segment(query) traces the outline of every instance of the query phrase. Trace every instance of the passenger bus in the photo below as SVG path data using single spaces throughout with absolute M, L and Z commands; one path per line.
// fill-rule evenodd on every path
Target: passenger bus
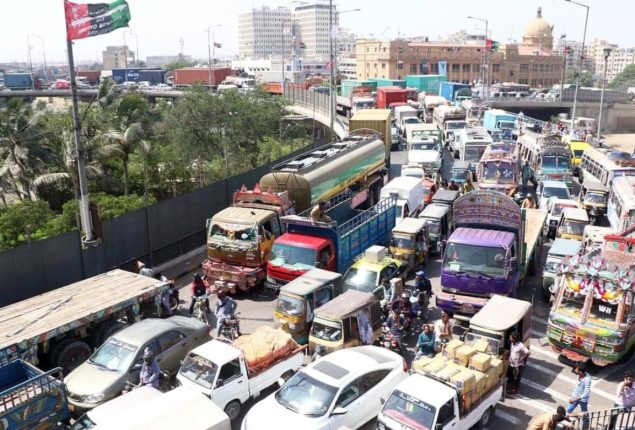
M 580 183 L 587 179 L 592 179 L 604 185 L 608 192 L 614 178 L 622 176 L 635 176 L 635 161 L 631 160 L 611 158 L 613 151 L 607 149 L 589 148 L 584 151 L 582 156 L 582 160 L 580 165 L 579 178 Z
M 625 176 L 623 177 L 616 177 L 613 181 L 609 194 L 607 216 L 611 226 L 614 230 L 619 232 L 624 231 L 635 224 L 635 176 Z
M 570 190 L 573 186 L 571 168 L 571 151 L 567 142 L 563 142 L 559 136 L 554 134 L 548 135 L 539 134 L 529 131 L 525 131 L 525 133 L 519 137 L 517 143 L 519 147 L 520 157 L 522 163 L 528 163 L 531 173 L 531 180 L 536 184 L 545 180 L 552 180 L 565 182 Z

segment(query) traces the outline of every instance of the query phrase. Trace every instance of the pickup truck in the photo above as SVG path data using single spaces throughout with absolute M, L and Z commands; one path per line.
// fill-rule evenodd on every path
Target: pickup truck
M 464 394 L 451 383 L 429 374 L 414 373 L 395 387 L 385 403 L 378 417 L 377 430 L 397 430 L 407 428 L 468 430 L 478 424 L 481 428 L 486 426 L 494 413 L 496 405 L 503 395 L 503 385 L 498 383 L 475 402 L 467 407 Z
M 62 370 L 58 368 L 45 372 L 21 359 L 17 346 L 0 349 L 0 427 L 4 430 L 22 430 L 55 428 L 57 423 L 69 417 L 67 397 L 62 377 Z
M 257 371 L 249 368 L 244 354 L 242 350 L 230 343 L 218 340 L 212 340 L 192 350 L 186 357 L 177 375 L 178 382 L 183 386 L 198 390 L 212 399 L 233 421 L 241 414 L 242 406 L 248 399 L 258 397 L 263 390 L 275 384 L 281 378 L 286 380 L 290 377 L 303 365 L 305 357 L 305 347 L 300 347 L 275 360 L 267 367 Z

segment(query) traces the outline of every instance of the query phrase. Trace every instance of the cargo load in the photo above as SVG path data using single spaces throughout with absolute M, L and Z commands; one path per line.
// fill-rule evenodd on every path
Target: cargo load
M 299 346 L 293 339 L 291 335 L 281 329 L 276 329 L 266 326 L 258 328 L 253 334 L 241 336 L 235 340 L 234 345 L 243 352 L 248 367 L 250 371 L 259 371 L 268 367 L 274 362 L 296 350 Z

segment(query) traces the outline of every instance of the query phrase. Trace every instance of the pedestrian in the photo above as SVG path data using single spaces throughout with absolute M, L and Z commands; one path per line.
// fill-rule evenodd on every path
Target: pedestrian
M 527 187 L 530 177 L 531 172 L 530 171 L 530 167 L 528 163 L 528 161 L 525 161 L 522 167 L 521 173 L 522 175 L 522 179 L 523 191 L 526 191 Z
M 141 261 L 137 261 L 137 266 L 140 275 L 148 277 L 154 277 L 154 272 L 152 269 L 147 267 L 145 263 Z
M 509 336 L 510 343 L 509 364 L 507 373 L 508 385 L 508 390 L 509 394 L 513 395 L 517 394 L 525 365 L 530 354 L 530 352 L 520 340 L 520 335 L 516 332 L 512 332 Z
M 453 191 L 459 191 L 459 186 L 454 180 L 450 180 L 450 185 L 448 186 L 448 190 Z
M 616 393 L 616 399 L 614 405 L 617 408 L 629 408 L 635 406 L 635 387 L 633 387 L 633 373 L 630 371 L 626 371 L 622 382 L 618 385 Z M 609 426 L 609 430 L 613 430 L 617 421 L 618 411 L 613 411 Z M 623 425 L 620 422 L 620 427 Z
M 571 428 L 571 420 L 567 417 L 565 409 L 563 406 L 558 406 L 555 414 L 549 413 L 539 416 L 535 418 L 529 423 L 528 430 L 555 430 L 559 423 L 566 420 L 569 424 L 563 428 Z
M 428 324 L 423 325 L 423 330 L 418 337 L 416 346 L 418 350 L 416 354 L 415 359 L 417 359 L 424 355 L 429 357 L 435 355 L 435 336 L 431 326 Z
M 579 405 L 582 411 L 587 413 L 592 381 L 591 376 L 587 373 L 583 363 L 577 363 L 574 370 L 578 377 L 577 383 L 572 392 L 572 396 L 569 402 L 569 404 L 566 410 L 568 414 L 572 413 Z

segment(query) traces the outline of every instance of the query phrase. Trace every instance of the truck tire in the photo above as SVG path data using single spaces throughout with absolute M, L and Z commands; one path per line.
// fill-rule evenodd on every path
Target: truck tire
M 241 413 L 242 407 L 239 401 L 237 400 L 233 400 L 227 404 L 224 411 L 228 416 L 230 419 L 230 421 L 234 421 L 239 417 Z
M 92 350 L 88 344 L 81 340 L 74 338 L 67 338 L 59 342 L 53 349 L 50 356 L 51 357 L 50 362 L 51 367 L 61 367 L 65 376 L 85 361 L 92 354 Z
M 493 414 L 494 407 L 490 407 L 485 410 L 478 423 L 478 428 L 483 428 L 487 426 L 487 425 L 490 421 Z

